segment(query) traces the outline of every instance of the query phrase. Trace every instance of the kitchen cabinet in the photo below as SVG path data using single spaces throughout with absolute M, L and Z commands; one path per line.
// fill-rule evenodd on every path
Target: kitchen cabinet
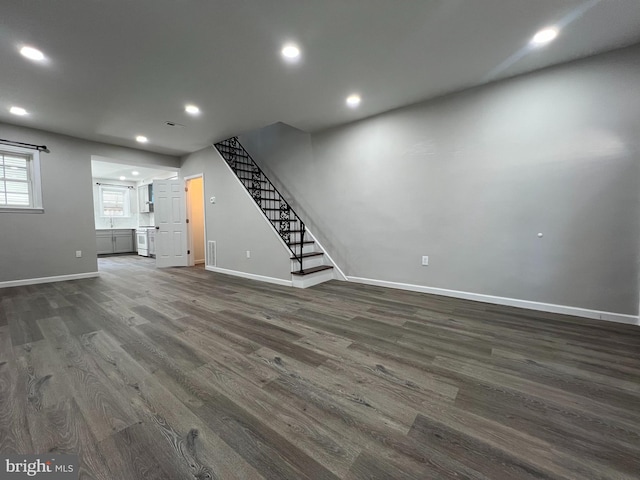
M 134 237 L 134 230 L 130 229 L 109 229 L 107 230 L 96 230 L 96 234 L 97 254 L 134 253 L 136 252 Z
M 139 211 L 141 213 L 148 213 L 154 211 L 153 194 L 153 184 L 149 184 L 147 185 L 142 185 L 138 187 Z

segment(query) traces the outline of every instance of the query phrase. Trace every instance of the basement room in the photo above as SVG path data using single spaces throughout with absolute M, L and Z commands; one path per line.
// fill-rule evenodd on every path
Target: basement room
M 110 1 L 5 1 L 1 12 L 0 141 L 0 479 L 189 480 L 566 480 L 640 480 L 640 5 L 637 0 L 315 0 Z

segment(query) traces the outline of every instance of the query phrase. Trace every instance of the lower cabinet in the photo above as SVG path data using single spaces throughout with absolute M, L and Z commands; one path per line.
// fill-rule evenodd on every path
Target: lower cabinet
M 135 230 L 127 229 L 115 229 L 111 230 L 96 230 L 97 254 L 134 253 L 136 252 L 134 237 Z

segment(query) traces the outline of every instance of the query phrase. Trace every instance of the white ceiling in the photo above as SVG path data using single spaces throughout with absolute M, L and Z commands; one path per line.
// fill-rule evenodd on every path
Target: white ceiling
M 32 0 L 3 2 L 0 35 L 2 70 L 0 94 L 0 121 L 176 155 L 201 149 L 216 140 L 279 121 L 312 132 L 439 95 L 640 41 L 640 1 L 634 0 L 117 0 Z M 550 25 L 563 27 L 560 36 L 550 46 L 534 51 L 527 50 L 527 42 L 538 29 Z M 279 52 L 284 42 L 294 40 L 303 50 L 302 62 L 294 66 L 282 62 Z M 39 47 L 50 59 L 44 66 L 27 61 L 16 52 L 24 43 Z M 347 109 L 343 101 L 350 92 L 360 92 L 363 104 L 356 110 Z M 196 119 L 183 112 L 186 103 L 197 103 L 203 113 Z M 25 107 L 31 115 L 17 118 L 7 112 L 11 105 Z M 132 139 L 141 133 L 151 140 L 143 147 Z M 165 120 L 185 124 L 185 128 L 167 128 Z
M 125 177 L 127 182 L 147 182 L 154 179 L 166 179 L 175 176 L 177 172 L 154 168 L 144 167 L 111 162 L 107 160 L 98 160 L 92 159 L 92 178 L 111 180 L 119 180 L 121 176 Z M 132 171 L 137 171 L 139 175 L 133 175 Z M 103 157 L 93 156 L 96 158 L 105 158 Z

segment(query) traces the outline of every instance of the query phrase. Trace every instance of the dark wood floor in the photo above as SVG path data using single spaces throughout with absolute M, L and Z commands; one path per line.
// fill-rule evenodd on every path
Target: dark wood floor
M 0 453 L 80 452 L 82 478 L 115 479 L 466 479 L 611 479 L 640 478 L 640 328 L 334 281 L 306 290 L 275 286 L 193 269 L 155 270 L 151 261 L 141 257 L 100 258 L 101 278 L 0 290 Z

